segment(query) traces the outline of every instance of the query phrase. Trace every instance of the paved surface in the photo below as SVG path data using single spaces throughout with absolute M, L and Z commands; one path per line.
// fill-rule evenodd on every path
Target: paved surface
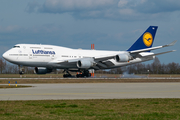
M 114 99 L 135 98 L 180 98 L 180 84 L 179 82 L 175 83 L 170 82 L 172 83 L 85 83 L 65 84 L 24 84 L 26 85 L 30 85 L 35 87 L 25 88 L 18 88 L 4 89 L 0 89 L 0 100 L 40 100 L 51 99 L 55 100 L 60 99 Z
M 62 80 L 67 79 L 78 79 L 76 80 L 81 79 L 146 79 L 144 80 L 149 79 L 173 79 L 177 80 L 175 79 L 180 79 L 180 77 L 145 77 L 141 76 L 143 77 L 139 76 L 141 77 L 123 77 L 119 78 L 111 77 L 96 77 L 92 78 L 94 77 L 86 78 L 73 78 L 75 77 L 69 78 L 0 78 L 0 80 L 21 80 L 19 79 L 24 80 L 30 79 L 35 80 L 39 79 L 38 80 L 44 79 L 42 80 L 56 79 Z

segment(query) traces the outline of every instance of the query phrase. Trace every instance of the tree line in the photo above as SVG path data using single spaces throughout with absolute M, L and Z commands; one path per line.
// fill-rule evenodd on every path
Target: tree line
M 15 65 L 8 62 L 5 62 L 7 61 L 2 58 L 0 58 L 0 74 L 19 74 L 19 69 L 18 65 Z M 30 74 L 34 73 L 34 68 L 30 67 L 24 67 L 24 71 L 26 74 Z
M 124 67 L 117 68 L 109 70 L 101 70 L 95 71 L 95 73 L 108 74 L 123 74 L 125 72 L 131 74 L 180 74 L 180 67 L 179 63 L 174 63 L 174 62 L 166 64 L 161 64 L 158 58 L 156 57 L 153 62 L 153 63 L 150 64 L 140 63 L 135 64 Z M 2 58 L 0 58 L 0 74 L 18 74 L 19 72 L 19 67 L 17 65 L 11 64 L 7 62 Z M 32 67 L 24 67 L 24 72 L 27 74 L 33 74 L 34 72 L 34 68 Z M 63 70 L 59 70 L 58 73 L 62 73 Z
M 173 62 L 171 63 L 165 64 L 161 64 L 158 58 L 156 57 L 153 62 L 154 63 L 148 64 L 144 63 L 140 63 L 134 64 L 124 67 L 112 69 L 106 72 L 106 73 L 115 74 L 123 74 L 125 72 L 131 74 L 180 74 L 180 64 L 178 63 Z

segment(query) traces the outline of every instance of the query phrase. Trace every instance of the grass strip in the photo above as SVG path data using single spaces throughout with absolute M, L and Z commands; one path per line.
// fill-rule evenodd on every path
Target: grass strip
M 35 101 L 0 101 L 0 119 L 11 119 L 15 120 L 24 119 L 38 119 L 42 120 L 53 119 L 60 119 L 67 120 L 71 119 L 76 120 L 94 120 L 98 119 L 103 120 L 109 120 L 134 119 L 138 119 L 142 120 L 146 119 L 153 120 L 160 120 L 164 119 L 171 120 L 169 119 L 178 120 L 180 119 L 180 99 L 111 99 L 113 100 L 107 99 L 100 99 L 98 100 L 45 100 L 39 101 L 41 100 Z
M 9 85 L 11 86 L 7 85 L 0 85 L 0 89 L 11 88 L 20 88 L 31 87 L 33 86 L 26 86 L 20 85 L 14 86 L 16 85 Z
M 8 84 L 9 80 L 10 82 L 11 84 L 15 84 L 16 81 L 19 84 L 30 84 L 47 83 L 141 83 L 145 82 L 143 83 L 159 82 L 180 82 L 180 79 L 87 79 L 89 78 L 83 79 L 84 78 L 78 79 L 55 79 L 51 78 L 53 79 L 20 79 L 12 80 L 14 79 L 8 80 L 4 79 L 5 80 L 1 79 L 0 82 L 0 84 Z

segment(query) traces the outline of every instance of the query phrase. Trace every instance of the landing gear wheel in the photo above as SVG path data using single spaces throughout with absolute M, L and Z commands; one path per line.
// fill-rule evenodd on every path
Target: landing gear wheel
M 24 66 L 20 65 L 18 65 L 19 69 L 19 74 L 22 75 L 24 74 Z
M 88 70 L 84 70 L 82 74 L 77 74 L 76 76 L 77 78 L 82 77 L 91 77 L 91 75 Z
M 64 74 L 63 76 L 64 78 L 71 77 L 73 76 L 70 74 Z
M 72 76 L 69 72 L 68 70 L 63 70 L 67 73 L 62 76 L 65 78 L 74 77 L 76 76 Z
M 84 75 L 82 74 L 77 74 L 76 76 L 77 78 L 84 77 Z
M 23 71 L 19 71 L 19 74 L 22 75 L 25 73 Z
M 87 77 L 91 77 L 91 75 L 88 70 L 85 70 L 84 72 L 84 76 Z

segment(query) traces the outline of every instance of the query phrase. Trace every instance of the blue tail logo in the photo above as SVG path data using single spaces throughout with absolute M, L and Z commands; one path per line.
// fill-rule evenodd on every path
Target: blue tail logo
M 156 26 L 150 26 L 139 38 L 127 51 L 132 51 L 137 50 L 144 49 L 152 47 L 155 37 L 156 32 L 158 27 Z

